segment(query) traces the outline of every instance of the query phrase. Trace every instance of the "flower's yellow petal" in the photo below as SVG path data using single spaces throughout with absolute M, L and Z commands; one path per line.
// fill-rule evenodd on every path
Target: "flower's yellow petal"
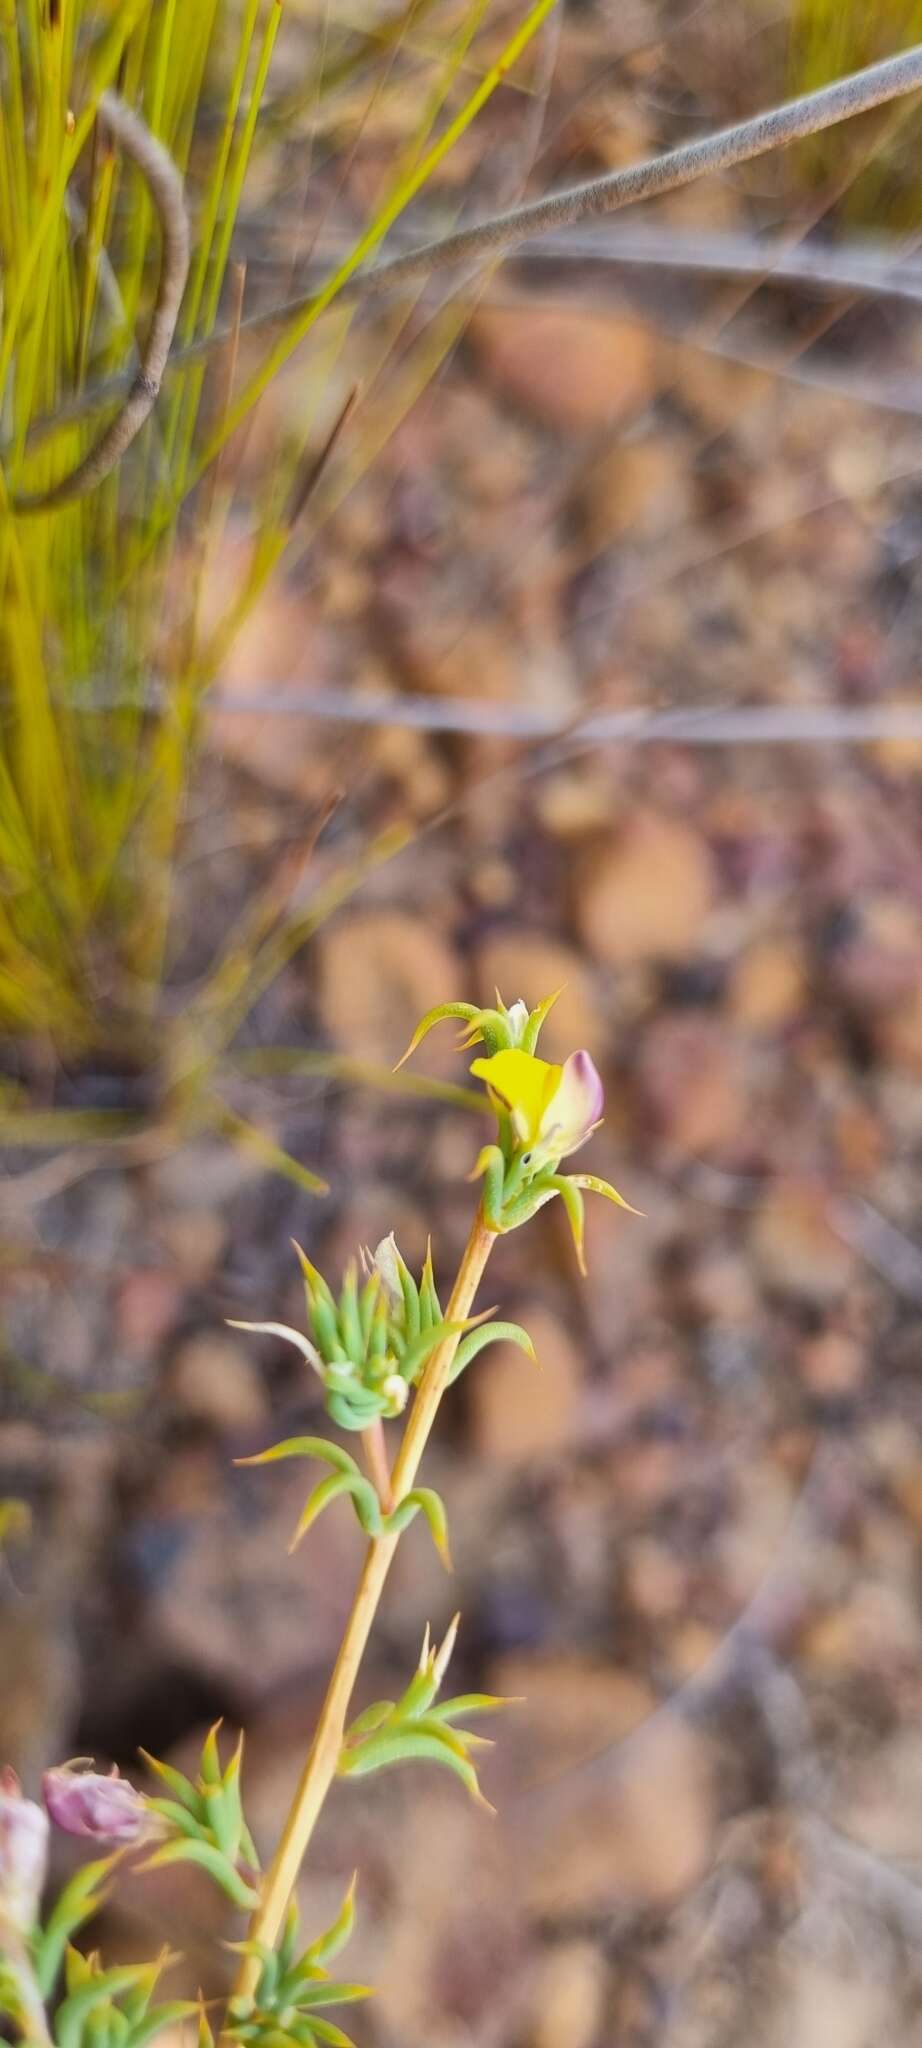
M 471 1073 L 484 1080 L 492 1097 L 510 1116 L 520 1142 L 527 1145 L 537 1136 L 548 1104 L 552 1101 L 561 1079 L 563 1069 L 516 1048 L 509 1048 L 489 1057 L 474 1060 Z

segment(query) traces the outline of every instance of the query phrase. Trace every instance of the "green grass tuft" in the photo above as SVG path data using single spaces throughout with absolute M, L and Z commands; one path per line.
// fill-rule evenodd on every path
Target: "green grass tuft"
M 206 985 L 202 1018 L 184 1017 L 182 1046 L 157 1044 L 176 844 L 207 691 L 233 637 L 272 575 L 308 544 L 322 511 L 298 489 L 331 420 L 286 435 L 242 505 L 236 498 L 232 438 L 299 347 L 322 369 L 333 417 L 342 398 L 340 358 L 353 317 L 340 292 L 444 161 L 536 32 L 555 0 L 510 9 L 505 0 L 408 0 L 369 31 L 330 14 L 325 25 L 299 0 L 0 0 L 0 449 L 0 1036 L 39 1034 L 68 1056 L 92 1048 L 156 1058 L 171 1085 L 190 1060 L 203 1081 L 264 983 L 317 924 L 323 904 L 295 924 L 282 912 L 257 934 L 234 933 Z M 366 222 L 314 303 L 260 343 L 168 370 L 157 407 L 114 472 L 87 494 L 38 514 L 14 511 L 18 494 L 46 491 L 78 464 L 99 432 L 99 418 L 67 416 L 73 397 L 133 365 L 150 317 L 160 258 L 160 226 L 143 179 L 94 122 L 102 92 L 116 89 L 166 147 L 186 182 L 193 256 L 176 338 L 194 344 L 242 304 L 234 241 L 253 171 L 264 173 L 279 142 L 304 134 L 319 157 L 376 137 L 375 119 L 400 137 Z M 411 353 L 383 423 L 380 404 L 350 413 L 329 481 L 328 510 L 407 410 L 457 331 L 455 311 Z M 249 529 L 250 561 L 224 618 L 207 618 L 202 591 L 231 513 Z M 328 893 L 330 907 L 358 881 L 363 864 Z M 406 316 L 385 323 L 391 346 Z

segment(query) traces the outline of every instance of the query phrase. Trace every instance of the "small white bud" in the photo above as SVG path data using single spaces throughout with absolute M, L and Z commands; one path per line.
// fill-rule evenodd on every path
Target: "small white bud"
M 409 1393 L 409 1385 L 398 1372 L 390 1375 L 381 1384 L 381 1394 L 389 1402 L 393 1416 L 401 1413 L 406 1405 Z

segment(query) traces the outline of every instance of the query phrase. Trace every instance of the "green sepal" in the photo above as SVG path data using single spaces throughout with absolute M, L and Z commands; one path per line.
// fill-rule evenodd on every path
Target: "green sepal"
M 364 1355 L 364 1345 L 358 1301 L 357 1275 L 354 1260 L 346 1267 L 341 1290 L 338 1313 L 338 1321 L 343 1348 L 347 1356 L 356 1366 L 360 1366 Z
M 488 1345 L 498 1341 L 506 1341 L 518 1345 L 533 1362 L 537 1362 L 532 1340 L 523 1327 L 513 1322 L 495 1321 L 483 1324 L 464 1338 L 456 1351 L 448 1377 L 447 1384 L 452 1384 L 479 1353 Z
M 534 1055 L 539 1035 L 547 1016 L 562 992 L 562 988 L 558 988 L 542 1000 L 530 1014 L 521 1039 L 521 1050 Z

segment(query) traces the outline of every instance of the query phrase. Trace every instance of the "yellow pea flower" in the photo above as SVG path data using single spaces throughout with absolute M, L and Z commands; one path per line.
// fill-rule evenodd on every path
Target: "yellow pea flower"
M 574 1052 L 561 1067 L 517 1048 L 511 1048 L 474 1060 L 470 1072 L 484 1081 L 495 1110 L 509 1117 L 518 1148 L 528 1153 L 535 1168 L 561 1159 L 581 1146 L 601 1120 L 603 1093 L 601 1080 L 590 1056 L 585 1050 Z

